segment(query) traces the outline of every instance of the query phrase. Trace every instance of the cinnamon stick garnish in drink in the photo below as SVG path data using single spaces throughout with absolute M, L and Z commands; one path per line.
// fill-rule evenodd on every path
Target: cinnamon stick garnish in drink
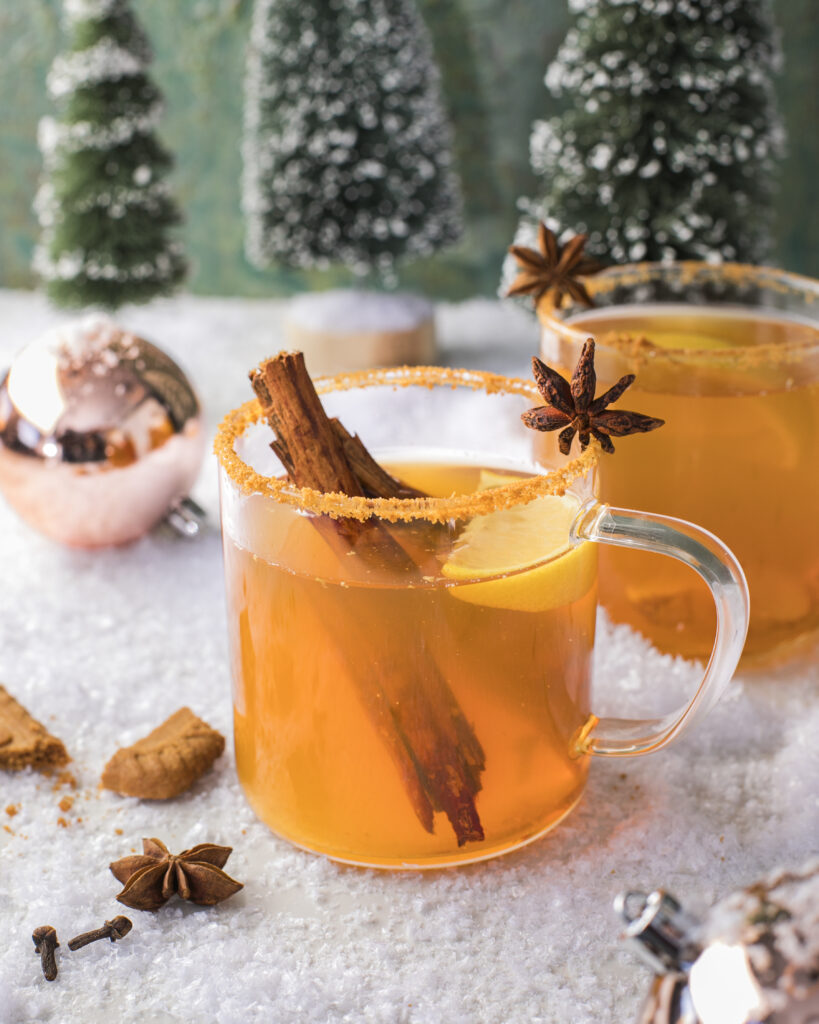
M 364 707 L 396 764 L 418 819 L 428 832 L 433 832 L 433 811 L 445 811 L 460 845 L 485 838 L 474 800 L 481 787 L 480 776 L 484 768 L 483 750 L 440 669 L 429 659 L 425 673 L 416 674 L 401 664 L 382 668 L 377 657 L 362 660 L 372 666 L 366 676 L 356 679 Z M 271 444 L 293 484 L 325 492 L 340 492 L 353 497 L 419 497 L 419 493 L 392 477 L 374 460 L 361 441 L 327 416 L 307 372 L 302 353 L 284 353 L 268 360 L 251 373 L 251 383 L 276 439 Z M 420 582 L 424 574 L 417 549 L 410 554 L 378 519 L 314 517 L 312 521 L 339 555 L 354 555 L 390 570 L 409 583 Z M 340 647 L 353 642 L 372 647 L 366 623 L 338 619 L 338 614 L 327 616 L 326 629 Z
M 331 423 L 341 441 L 345 455 L 356 478 L 368 497 L 391 498 L 415 498 L 424 496 L 421 492 L 396 479 L 381 467 L 371 455 L 357 435 L 351 435 L 337 419 L 331 419 Z

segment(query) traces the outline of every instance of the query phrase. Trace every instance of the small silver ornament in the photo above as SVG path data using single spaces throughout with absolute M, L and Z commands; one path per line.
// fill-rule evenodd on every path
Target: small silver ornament
M 814 861 L 795 871 L 778 871 L 718 903 L 703 922 L 694 921 L 670 895 L 660 890 L 647 895 L 631 892 L 619 896 L 614 907 L 626 923 L 625 937 L 634 941 L 642 956 L 656 973 L 638 1024 L 819 1024 L 819 861 Z
M 160 349 L 118 326 L 107 316 L 93 315 L 45 333 L 20 352 L 0 384 L 0 488 L 10 505 L 34 528 L 64 544 L 89 548 L 119 544 L 136 539 L 167 515 L 179 531 L 188 535 L 197 533 L 200 511 L 186 497 L 198 474 L 204 453 L 205 437 L 198 399 L 181 368 Z

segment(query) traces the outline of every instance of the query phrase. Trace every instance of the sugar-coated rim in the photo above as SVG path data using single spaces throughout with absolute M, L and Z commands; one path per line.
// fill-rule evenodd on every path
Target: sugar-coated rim
M 618 351 L 638 361 L 665 363 L 692 363 L 698 365 L 764 365 L 801 357 L 819 348 L 819 281 L 806 276 L 775 268 L 734 263 L 713 264 L 701 261 L 681 261 L 673 263 L 647 262 L 612 266 L 584 282 L 592 297 L 602 295 L 618 286 L 632 287 L 663 277 L 673 279 L 683 287 L 719 277 L 737 285 L 759 285 L 780 293 L 797 295 L 808 305 L 816 304 L 816 337 L 757 346 L 727 346 L 717 349 L 666 348 L 647 344 L 651 340 L 632 336 L 625 331 L 615 336 L 613 331 L 595 338 L 599 348 Z M 595 332 L 589 328 L 577 328 L 562 320 L 547 294 L 538 306 L 537 312 L 541 324 L 580 344 Z M 747 307 L 764 311 L 764 307 Z M 777 313 L 776 307 L 771 307 L 771 313 Z
M 543 495 L 563 495 L 569 486 L 597 465 L 600 450 L 594 442 L 581 454 L 555 470 L 484 491 L 444 498 L 429 497 L 412 499 L 351 497 L 340 493 L 325 493 L 309 488 L 297 488 L 284 478 L 264 477 L 254 470 L 236 453 L 235 444 L 250 426 L 264 418 L 257 399 L 252 399 L 225 416 L 214 440 L 214 450 L 222 467 L 233 483 L 245 493 L 265 495 L 303 511 L 338 518 L 354 518 L 362 521 L 374 517 L 393 522 L 424 519 L 433 522 L 470 518 L 529 502 Z M 371 370 L 319 378 L 314 383 L 319 394 L 378 386 L 464 387 L 493 394 L 518 394 L 542 405 L 542 400 L 533 382 L 479 371 L 425 366 L 405 367 Z

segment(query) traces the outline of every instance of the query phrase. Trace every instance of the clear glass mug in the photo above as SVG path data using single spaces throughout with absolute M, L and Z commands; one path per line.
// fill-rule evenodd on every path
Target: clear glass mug
M 327 411 L 358 435 L 380 462 L 429 497 L 386 500 L 327 495 L 290 486 L 269 446 L 272 435 L 254 400 L 227 416 L 217 435 L 238 775 L 251 805 L 274 832 L 300 846 L 344 862 L 384 868 L 438 867 L 486 859 L 535 840 L 569 813 L 582 794 L 592 755 L 621 756 L 656 751 L 710 709 L 731 677 L 742 650 L 749 615 L 743 571 L 718 539 L 690 523 L 605 506 L 596 499 L 597 450 L 547 466 L 533 461 L 532 433 L 520 422 L 520 413 L 540 400 L 533 384 L 469 371 L 406 368 L 324 379 L 316 383 Z M 657 719 L 596 718 L 590 706 L 590 672 L 597 602 L 597 545 L 602 544 L 657 551 L 685 563 L 703 578 L 715 599 L 717 622 L 713 653 L 698 689 L 687 705 Z M 324 536 L 329 528 L 358 538 L 343 556 Z
M 641 507 L 695 521 L 724 539 L 740 559 L 748 581 L 753 606 L 742 666 L 771 664 L 813 647 L 819 630 L 819 471 L 819 282 L 777 270 L 728 264 L 680 263 L 614 267 L 587 281 L 597 307 L 593 311 L 570 305 L 557 311 L 541 303 L 542 357 L 563 373 L 574 367 L 585 339 L 596 338 L 596 367 L 601 391 L 625 373 L 636 373 L 636 381 L 617 405 L 666 420 L 664 427 L 634 442 L 618 445 L 616 457 L 600 462 L 600 494 L 604 501 Z M 703 659 L 710 649 L 715 616 L 707 589 L 681 567 L 647 554 L 634 557 L 606 548 L 600 558 L 600 599 L 615 621 L 628 622 L 664 651 Z M 546 457 L 553 442 L 540 440 Z

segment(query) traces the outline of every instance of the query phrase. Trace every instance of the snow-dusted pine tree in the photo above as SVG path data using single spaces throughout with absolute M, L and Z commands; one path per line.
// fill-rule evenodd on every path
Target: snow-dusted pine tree
M 590 233 L 588 252 L 617 261 L 684 259 L 762 261 L 769 250 L 776 163 L 784 148 L 784 133 L 775 103 L 773 80 L 779 61 L 778 43 L 769 0 L 569 0 L 577 18 L 546 75 L 547 90 L 567 103 L 562 115 L 534 124 L 531 139 L 532 169 L 543 179 L 544 195 L 520 204 L 534 218 L 548 219 L 553 226 Z
M 141 302 L 172 291 L 183 278 L 187 267 L 180 244 L 172 239 L 170 230 L 181 218 L 164 179 L 173 162 L 154 134 L 162 112 L 162 96 L 146 72 L 152 56 L 147 38 L 126 0 L 64 0 L 64 11 L 70 36 L 70 50 L 54 60 L 48 78 L 49 93 L 60 109 L 60 119 L 43 118 L 38 134 L 46 171 L 35 204 L 42 230 L 40 244 L 35 252 L 34 266 L 44 280 L 48 295 L 57 305 L 116 307 L 127 302 Z
M 425 256 L 456 239 L 461 229 L 460 191 L 451 167 L 450 136 L 440 97 L 439 75 L 426 29 L 412 0 L 256 0 L 247 59 L 243 205 L 246 216 L 248 259 L 258 267 L 278 261 L 299 268 L 325 268 L 339 262 L 358 273 L 374 271 L 390 277 L 399 258 Z

